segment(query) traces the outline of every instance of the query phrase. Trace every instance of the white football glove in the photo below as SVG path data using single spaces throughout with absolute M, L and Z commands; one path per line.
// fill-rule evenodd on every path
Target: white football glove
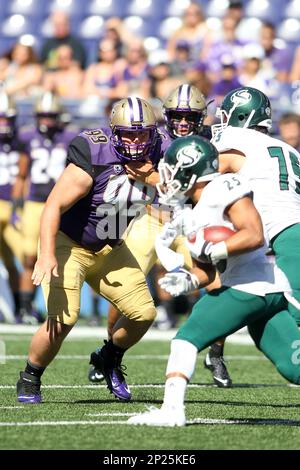
M 156 238 L 162 246 L 169 248 L 172 243 L 177 236 L 177 232 L 176 227 L 174 227 L 171 223 L 167 222 L 168 223 L 165 223 L 161 231 L 157 236 Z
M 161 232 L 157 235 L 155 243 L 155 247 L 158 259 L 167 271 L 172 271 L 179 268 L 183 266 L 184 262 L 184 255 L 175 252 L 169 248 L 169 247 L 177 236 L 177 230 L 173 227 L 171 223 L 166 223 L 163 228 Z
M 219 272 L 222 273 L 226 270 L 228 254 L 226 243 L 223 241 L 214 244 L 214 243 L 205 240 L 203 234 L 203 229 L 197 230 L 194 234 L 195 239 L 192 243 L 188 238 L 186 244 L 193 258 L 203 263 L 210 263 L 216 266 Z M 190 237 L 193 235 L 191 233 Z
M 192 242 L 188 239 L 187 238 L 186 244 L 193 258 L 200 261 L 204 263 L 211 263 L 212 261 L 210 257 L 210 254 L 213 243 L 205 240 L 203 235 L 203 231 L 204 230 L 200 229 L 193 233 L 194 237 L 194 241 Z
M 198 288 L 200 284 L 197 276 L 184 269 L 180 269 L 178 272 L 168 273 L 165 276 L 158 280 L 160 287 L 174 297 L 184 294 L 186 294 Z

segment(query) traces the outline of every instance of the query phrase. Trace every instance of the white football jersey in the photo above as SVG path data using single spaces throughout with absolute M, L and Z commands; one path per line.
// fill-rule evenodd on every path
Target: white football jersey
M 290 291 L 290 287 L 286 277 L 274 262 L 274 257 L 269 257 L 265 255 L 267 248 L 267 242 L 264 246 L 256 250 L 237 256 L 229 256 L 225 272 L 220 274 L 222 285 L 232 287 L 239 290 L 253 294 L 263 296 L 267 293 Z M 234 230 L 234 227 L 227 217 L 225 213 L 226 208 L 236 201 L 247 195 L 253 195 L 248 181 L 239 175 L 228 173 L 217 177 L 208 184 L 203 190 L 199 201 L 193 209 L 193 217 L 197 222 L 201 223 L 201 227 L 217 225 L 226 226 Z
M 282 141 L 251 129 L 237 128 L 229 126 L 222 132 L 216 135 L 213 141 L 219 152 L 231 149 L 235 149 L 244 153 L 246 157 L 245 162 L 238 174 L 246 177 L 249 181 L 254 194 L 254 203 L 260 213 L 270 240 L 276 235 L 289 226 L 300 222 L 300 155 L 295 149 Z

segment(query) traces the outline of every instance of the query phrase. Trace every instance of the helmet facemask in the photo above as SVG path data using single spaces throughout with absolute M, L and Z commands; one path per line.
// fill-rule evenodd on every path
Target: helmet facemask
M 165 112 L 166 122 L 168 133 L 174 138 L 185 136 L 195 135 L 199 134 L 203 125 L 203 121 L 206 113 L 201 112 L 182 109 L 166 109 Z
M 137 126 L 127 127 L 115 126 L 112 131 L 111 141 L 117 155 L 121 160 L 128 161 L 141 161 L 150 160 L 153 151 L 156 145 L 158 137 L 156 126 L 142 127 Z

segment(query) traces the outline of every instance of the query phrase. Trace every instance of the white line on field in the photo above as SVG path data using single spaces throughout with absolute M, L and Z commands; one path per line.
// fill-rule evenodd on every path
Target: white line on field
M 264 356 L 246 355 L 225 355 L 225 360 L 231 361 L 235 360 L 256 361 L 267 360 Z M 149 360 L 153 359 L 158 360 L 167 360 L 169 356 L 167 355 L 127 355 L 125 360 Z M 87 360 L 91 357 L 88 355 L 58 355 L 54 360 Z M 27 359 L 28 355 L 0 355 L 0 360 L 20 360 Z M 203 355 L 199 355 L 200 359 L 205 357 Z
M 186 424 L 223 425 L 236 425 L 234 424 L 243 425 L 277 425 L 300 426 L 300 420 L 278 419 L 240 419 L 223 419 L 201 418 L 196 418 L 192 420 L 188 420 Z M 48 421 L 14 422 L 0 422 L 0 427 L 20 427 L 43 426 L 70 426 L 109 425 L 128 425 L 127 420 L 109 420 L 105 421 L 95 420 L 79 420 L 75 421 Z
M 19 409 L 24 409 L 24 406 L 0 406 L 0 409 L 14 409 L 12 410 Z
M 113 413 L 86 413 L 85 416 L 96 417 L 106 416 L 107 417 L 112 416 L 116 416 L 120 417 L 125 416 L 133 416 L 137 414 L 136 412 L 134 413 L 127 413 L 115 412 Z
M 81 385 L 72 385 L 54 384 L 49 385 L 42 385 L 42 389 L 92 389 L 97 390 L 100 388 L 107 388 L 106 384 Z M 163 384 L 130 384 L 130 388 L 141 389 L 149 388 L 153 388 L 160 389 L 166 386 Z M 294 384 L 268 384 L 264 385 L 258 384 L 249 384 L 249 387 L 255 388 L 266 387 L 276 387 L 295 386 Z M 212 388 L 212 387 L 216 388 L 217 386 L 212 383 L 210 384 L 189 384 L 188 388 Z M 15 389 L 15 385 L 0 385 L 0 389 Z

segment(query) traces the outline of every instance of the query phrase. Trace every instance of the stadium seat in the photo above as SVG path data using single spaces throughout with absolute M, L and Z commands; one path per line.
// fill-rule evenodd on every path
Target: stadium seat
M 12 48 L 16 41 L 15 38 L 9 38 L 1 34 L 0 37 L 0 57 L 8 52 Z
M 229 1 L 227 0 L 211 0 L 208 4 L 206 10 L 206 17 L 211 17 L 209 16 L 216 17 L 223 17 L 225 13 L 225 12 L 229 5 Z
M 48 10 L 48 14 L 51 14 L 54 10 L 64 11 L 70 15 L 71 16 L 81 16 L 85 14 L 86 7 L 86 3 L 84 1 L 80 0 L 51 0 L 53 1 L 48 1 L 48 5 L 47 6 Z
M 143 18 L 161 18 L 164 14 L 164 8 L 162 8 L 162 4 L 161 0 L 132 0 L 128 2 L 128 7 L 126 13 L 128 15 L 134 15 L 139 16 Z
M 104 21 L 103 17 L 98 15 L 93 15 L 86 17 L 82 22 L 79 28 L 78 33 L 81 38 L 94 39 L 99 39 L 103 33 Z
M 293 18 L 300 19 L 300 0 L 291 0 L 286 6 L 284 12 L 284 16 L 287 18 Z
M 177 29 L 182 25 L 182 21 L 181 18 L 175 17 L 169 17 L 167 18 L 166 18 L 160 23 L 158 31 L 159 31 L 159 37 L 163 38 L 164 39 L 168 39 L 176 29 Z
M 236 31 L 237 35 L 237 38 L 242 41 L 249 42 L 250 39 L 252 43 L 259 39 L 260 30 L 262 25 L 262 21 L 259 19 L 254 17 L 252 18 L 246 18 L 242 19 L 238 26 Z
M 87 8 L 87 13 L 90 15 L 100 15 L 104 17 L 108 17 L 113 16 L 123 17 L 125 12 L 126 4 L 123 0 L 91 0 Z
M 186 8 L 190 5 L 191 1 L 192 0 L 169 0 L 171 1 L 165 3 L 167 3 L 165 10 L 165 16 L 182 16 L 183 13 Z M 160 2 L 162 3 L 160 4 L 164 3 L 166 2 Z
M 278 4 L 278 0 L 250 0 L 245 7 L 245 16 L 250 17 L 254 17 L 266 21 L 271 22 L 276 25 L 282 18 L 282 2 Z
M 4 2 L 7 4 L 6 9 L 8 15 L 17 14 L 21 14 L 27 16 L 40 16 L 40 17 L 45 15 L 45 11 L 46 3 L 44 0 L 13 0 L 9 2 Z
M 30 20 L 19 14 L 15 14 L 8 17 L 4 20 L 0 26 L 0 35 L 10 37 L 18 37 L 23 34 L 30 33 L 34 31 L 34 23 Z
M 124 26 L 130 31 L 139 37 L 144 37 L 147 35 L 151 34 L 152 30 L 153 30 L 152 23 L 151 23 L 149 28 L 149 25 L 145 20 L 139 16 L 129 16 L 125 18 L 124 19 Z
M 296 42 L 300 41 L 300 21 L 294 18 L 289 18 L 280 23 L 278 27 L 277 32 L 277 36 L 282 39 L 289 42 Z

